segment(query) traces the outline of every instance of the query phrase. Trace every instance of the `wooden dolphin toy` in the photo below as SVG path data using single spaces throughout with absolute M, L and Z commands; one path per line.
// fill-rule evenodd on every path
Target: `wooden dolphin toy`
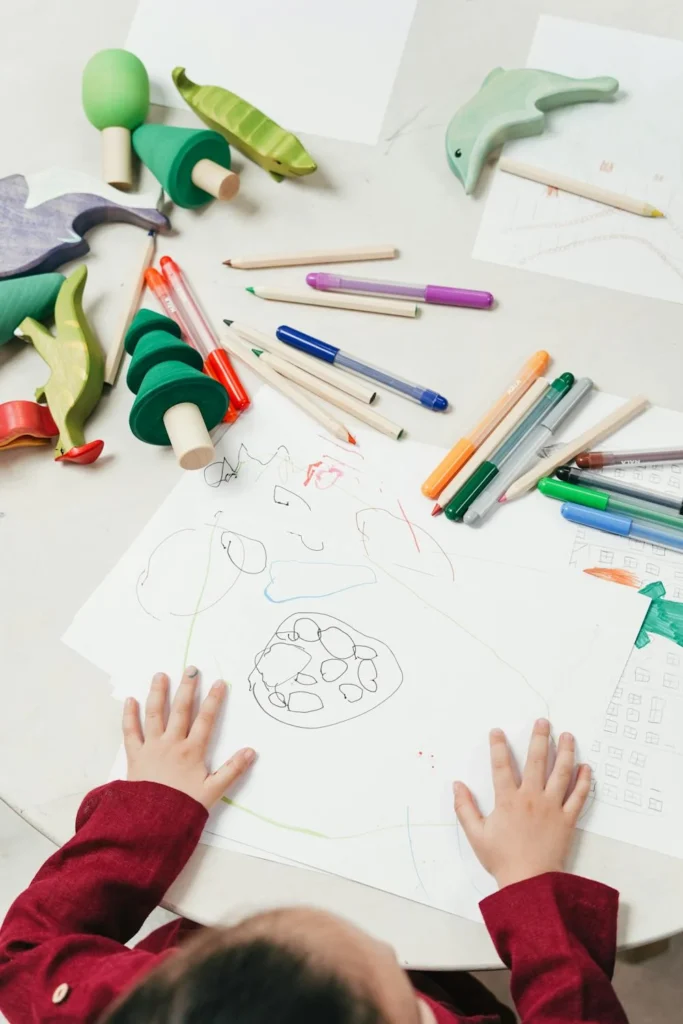
M 478 93 L 456 112 L 448 126 L 446 134 L 446 152 L 450 167 L 462 183 L 467 194 L 474 190 L 487 157 L 492 150 L 512 139 L 543 133 L 545 125 L 544 111 L 571 104 L 612 99 L 619 87 L 618 81 L 611 77 L 576 79 L 547 71 L 531 69 L 506 70 L 496 67 L 485 79 Z

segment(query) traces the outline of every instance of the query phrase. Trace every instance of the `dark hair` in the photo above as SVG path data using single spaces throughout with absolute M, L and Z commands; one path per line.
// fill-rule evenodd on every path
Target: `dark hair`
M 163 963 L 116 1003 L 101 1020 L 100 1024 L 383 1024 L 383 1017 L 372 1002 L 354 989 L 351 984 L 297 950 L 262 937 L 254 938 L 232 944 L 226 941 L 226 931 L 207 929 Z

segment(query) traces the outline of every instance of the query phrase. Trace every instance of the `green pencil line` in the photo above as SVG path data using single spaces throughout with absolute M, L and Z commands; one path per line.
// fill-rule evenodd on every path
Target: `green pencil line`
M 366 837 L 381 832 L 403 829 L 407 827 L 405 822 L 394 825 L 382 826 L 361 832 L 343 835 L 332 835 L 300 826 L 288 824 L 259 813 L 225 796 L 221 798 L 224 803 L 251 816 L 265 823 L 280 829 L 320 839 L 331 840 L 348 840 Z M 415 823 L 411 822 L 409 827 L 413 830 L 417 828 L 456 828 L 458 823 Z
M 184 671 L 188 663 L 189 651 L 194 629 L 198 616 L 200 607 L 206 587 L 208 582 L 212 558 L 214 536 L 221 513 L 220 512 L 214 522 L 210 533 L 208 554 L 205 574 L 190 623 L 183 659 L 183 664 L 181 668 L 181 676 Z

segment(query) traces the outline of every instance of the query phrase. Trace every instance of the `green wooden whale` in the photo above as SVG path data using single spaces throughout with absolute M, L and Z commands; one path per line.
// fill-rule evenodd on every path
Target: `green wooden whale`
M 59 432 L 55 460 L 85 464 L 95 461 L 103 449 L 103 442 L 99 440 L 85 443 L 83 424 L 97 404 L 102 393 L 104 374 L 104 358 L 100 347 L 85 317 L 82 306 L 82 298 L 87 276 L 86 266 L 79 266 L 64 282 L 58 294 L 55 307 L 56 338 L 35 319 L 27 317 L 19 325 L 17 333 L 31 341 L 39 354 L 51 369 L 47 383 L 36 390 L 36 400 L 48 406 Z
M 282 128 L 254 106 L 228 90 L 218 86 L 201 86 L 191 81 L 182 67 L 176 67 L 172 73 L 174 84 L 187 104 L 210 128 L 222 135 L 241 152 L 269 172 L 275 180 L 281 181 L 283 177 L 295 177 L 313 173 L 318 167 L 297 137 Z
M 449 123 L 446 134 L 446 152 L 450 167 L 462 183 L 467 194 L 474 190 L 487 157 L 492 150 L 512 139 L 543 133 L 545 124 L 544 111 L 580 102 L 603 101 L 612 98 L 619 88 L 618 80 L 611 77 L 576 79 L 547 71 L 531 69 L 506 70 L 496 67 L 485 79 L 479 91 L 472 99 L 459 109 Z

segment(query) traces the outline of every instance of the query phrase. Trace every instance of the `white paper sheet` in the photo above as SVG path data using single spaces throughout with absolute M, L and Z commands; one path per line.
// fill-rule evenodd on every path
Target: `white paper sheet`
M 526 65 L 578 77 L 612 75 L 620 81 L 620 91 L 614 102 L 582 104 L 559 109 L 546 115 L 546 131 L 540 136 L 507 143 L 503 152 L 507 156 L 652 203 L 666 213 L 666 218 L 644 218 L 497 171 L 493 177 L 473 254 L 475 258 L 642 295 L 683 302 L 683 198 L 680 187 L 683 152 L 683 121 L 670 113 L 683 105 L 683 42 L 547 16 L 541 16 Z
M 218 85 L 238 94 L 288 130 L 361 143 L 376 144 L 415 10 L 417 0 L 395 0 L 390 4 L 348 0 L 340 5 L 311 0 L 253 0 L 239 4 L 233 0 L 140 0 L 125 46 L 140 57 L 150 74 L 152 101 L 171 107 L 186 107 L 170 77 L 174 66 L 185 66 L 190 79 L 201 84 Z
M 73 623 L 66 640 L 112 673 L 115 696 L 145 695 L 152 672 L 163 668 L 177 681 L 183 666 L 193 661 L 204 669 L 204 689 L 218 675 L 230 681 L 229 705 L 212 753 L 215 764 L 246 743 L 259 750 L 258 766 L 234 795 L 235 806 L 222 805 L 211 817 L 208 831 L 258 852 L 303 863 L 476 919 L 479 891 L 473 885 L 452 809 L 451 779 L 462 777 L 488 728 L 496 723 L 515 733 L 541 714 L 576 733 L 580 744 L 592 740 L 599 714 L 615 688 L 648 604 L 632 590 L 610 586 L 566 569 L 560 573 L 449 555 L 434 534 L 427 501 L 418 518 L 410 515 L 403 468 L 424 476 L 436 461 L 424 445 L 396 444 L 368 430 L 360 430 L 358 447 L 335 445 L 280 396 L 263 390 L 218 447 L 219 461 L 203 474 L 187 474 Z M 112 620 L 128 642 L 111 650 Z M 466 528 L 440 524 L 453 533 Z

